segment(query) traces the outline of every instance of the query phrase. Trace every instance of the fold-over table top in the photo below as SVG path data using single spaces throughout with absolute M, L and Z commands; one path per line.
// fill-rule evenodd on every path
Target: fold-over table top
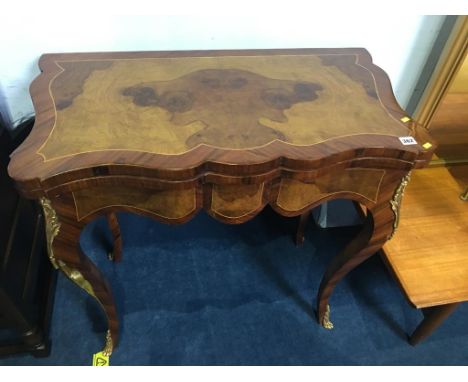
M 20 182 L 35 178 L 41 180 L 63 173 L 95 166 L 139 166 L 156 169 L 175 170 L 199 166 L 207 162 L 241 166 L 287 158 L 299 160 L 313 160 L 348 149 L 382 147 L 410 152 L 415 156 L 423 149 L 418 145 L 404 146 L 398 138 L 411 135 L 410 127 L 399 119 L 405 115 L 395 100 L 388 77 L 382 70 L 373 64 L 370 56 L 365 49 L 298 49 L 292 50 L 165 52 L 47 54 L 40 58 L 41 75 L 31 84 L 31 93 L 36 112 L 36 123 L 28 139 L 12 156 L 10 175 Z

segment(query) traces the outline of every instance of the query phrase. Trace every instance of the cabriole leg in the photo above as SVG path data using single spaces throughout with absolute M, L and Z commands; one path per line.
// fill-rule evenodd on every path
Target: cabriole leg
M 55 268 L 61 270 L 70 280 L 83 289 L 96 300 L 101 305 L 107 317 L 108 323 L 108 330 L 104 348 L 104 352 L 110 355 L 118 340 L 118 321 L 115 306 L 109 285 L 95 265 L 83 254 L 79 242 L 79 236 L 84 225 L 70 218 L 74 213 L 74 209 L 69 207 L 69 204 L 62 204 L 59 200 L 53 205 L 47 198 L 41 198 L 41 202 L 44 212 L 46 223 L 46 229 L 48 253 L 51 262 Z
M 404 174 L 403 178 L 399 177 L 399 173 L 395 173 L 385 179 L 381 186 L 381 192 L 379 201 L 371 208 L 369 208 L 362 228 L 358 235 L 337 255 L 332 259 L 325 272 L 320 285 L 317 300 L 317 311 L 319 323 L 323 326 L 330 329 L 333 325 L 330 320 L 330 314 L 329 299 L 335 287 L 342 278 L 360 264 L 381 249 L 381 248 L 387 240 L 391 239 L 397 229 L 399 217 L 399 210 L 404 190 L 409 180 L 409 173 Z

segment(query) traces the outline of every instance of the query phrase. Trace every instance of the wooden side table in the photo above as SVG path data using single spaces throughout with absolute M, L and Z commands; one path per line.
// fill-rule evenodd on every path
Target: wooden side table
M 425 318 L 410 336 L 409 340 L 412 345 L 416 345 L 431 334 L 454 310 L 458 304 L 468 301 L 468 204 L 458 198 L 462 187 L 446 167 L 431 167 L 415 173 L 412 181 L 407 190 L 401 210 L 401 229 L 392 241 L 388 242 L 382 249 L 383 257 L 402 289 L 406 298 L 412 306 L 422 310 Z M 466 175 L 468 166 L 464 166 Z
M 110 286 L 96 267 L 80 249 L 79 236 L 83 227 L 98 215 L 107 214 L 118 239 L 118 228 L 112 212 L 130 211 L 171 224 L 184 223 L 202 209 L 220 221 L 231 224 L 242 223 L 252 218 L 268 204 L 283 216 L 299 216 L 325 201 L 338 198 L 352 199 L 366 206 L 369 212 L 364 228 L 344 251 L 332 260 L 323 277 L 318 293 L 318 319 L 323 326 L 331 328 L 328 301 L 336 284 L 353 268 L 379 250 L 396 229 L 401 196 L 411 169 L 425 166 L 434 149 L 397 104 L 387 75 L 373 63 L 365 49 L 297 49 L 291 50 L 43 54 L 39 63 L 42 73 L 31 85 L 31 93 L 37 115 L 35 127 L 26 141 L 12 156 L 9 173 L 25 196 L 40 199 L 46 215 L 50 261 L 100 303 L 107 316 L 109 329 L 104 350 L 110 354 L 118 339 L 118 320 Z

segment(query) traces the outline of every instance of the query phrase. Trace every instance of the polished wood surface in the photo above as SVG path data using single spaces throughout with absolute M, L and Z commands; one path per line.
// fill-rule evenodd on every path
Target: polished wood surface
M 164 189 L 160 190 L 121 186 L 114 188 L 103 185 L 75 191 L 73 195 L 76 208 L 76 218 L 80 220 L 108 206 L 128 206 L 135 210 L 139 210 L 162 217 L 169 220 L 174 219 L 174 220 L 183 218 L 196 211 L 196 192 L 195 188 L 183 190 L 178 190 Z
M 407 129 L 384 108 L 374 86 L 372 72 L 355 64 L 358 57 L 354 54 L 330 54 L 320 55 L 278 55 L 267 59 L 263 56 L 230 56 L 208 57 L 111 59 L 106 61 L 69 61 L 53 60 L 62 71 L 50 81 L 51 96 L 56 109 L 56 119 L 53 131 L 38 152 L 47 160 L 93 151 L 110 150 L 128 150 L 162 154 L 182 154 L 200 145 L 231 149 L 248 149 L 267 145 L 276 140 L 292 144 L 309 145 L 339 136 L 369 133 L 405 136 Z
M 450 163 L 457 162 L 464 162 L 468 163 L 468 93 L 448 93 L 444 98 L 440 105 L 431 122 L 429 129 L 434 140 L 438 142 L 438 147 L 435 153 L 437 159 Z
M 406 190 L 401 210 L 400 228 L 393 239 L 385 244 L 384 253 L 391 268 L 395 273 L 410 302 L 417 308 L 421 308 L 464 301 L 468 301 L 468 203 L 458 198 L 464 189 L 453 177 L 447 168 L 437 167 L 414 172 L 412 179 Z M 463 166 L 466 175 L 468 166 Z
M 317 176 L 313 183 L 308 183 L 301 181 L 288 178 L 282 179 L 278 195 L 277 203 L 280 208 L 285 211 L 298 211 L 308 207 L 310 204 L 334 194 L 346 191 L 376 203 L 380 189 L 381 183 L 385 174 L 385 170 L 375 169 L 349 168 L 348 169 L 339 171 L 332 171 L 321 176 Z
M 23 146 L 16 152 L 9 172 L 27 190 L 46 188 L 69 181 L 96 176 L 98 171 L 117 175 L 134 174 L 138 165 L 140 174 L 170 180 L 186 180 L 199 176 L 205 171 L 223 174 L 232 174 L 233 165 L 248 166 L 250 171 L 260 173 L 280 168 L 304 169 L 303 160 L 307 158 L 310 167 L 333 154 L 343 153 L 345 144 L 350 156 L 386 156 L 380 151 L 397 151 L 400 159 L 412 162 L 416 159 L 424 160 L 426 151 L 419 145 L 403 147 L 397 137 L 412 135 L 411 121 L 403 123 L 399 120 L 406 114 L 396 103 L 387 75 L 373 64 L 370 55 L 363 49 L 306 49 L 302 50 L 110 53 L 69 54 L 48 54 L 42 56 L 39 63 L 42 73 L 31 85 L 31 92 L 37 115 L 35 129 Z M 377 152 L 362 152 L 363 148 L 378 148 Z
M 128 211 L 152 217 L 166 223 L 184 223 L 202 209 L 223 223 L 238 224 L 251 219 L 268 204 L 283 216 L 297 216 L 330 199 L 348 198 L 365 205 L 369 212 L 362 231 L 328 266 L 318 291 L 317 310 L 319 322 L 330 328 L 328 302 L 336 285 L 348 272 L 377 251 L 394 232 L 397 213 L 392 203 L 409 171 L 424 166 L 430 158 L 435 146 L 424 145 L 430 138 L 411 121 L 400 121 L 406 114 L 397 104 L 388 78 L 364 49 L 297 49 L 291 50 L 45 54 L 39 62 L 42 73 L 31 85 L 31 94 L 37 114 L 35 127 L 25 143 L 12 156 L 9 173 L 25 196 L 40 199 L 48 213 L 51 262 L 100 303 L 108 318 L 110 334 L 106 347 L 111 350 L 117 344 L 119 323 L 109 284 L 79 247 L 79 235 L 83 227 L 99 215 L 108 214 L 115 239 L 120 235 L 112 214 L 118 211 Z M 416 136 L 417 143 L 404 146 L 399 137 Z

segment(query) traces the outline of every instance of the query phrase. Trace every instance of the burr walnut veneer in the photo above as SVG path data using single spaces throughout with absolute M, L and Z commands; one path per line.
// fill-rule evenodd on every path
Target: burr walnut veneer
M 202 209 L 224 223 L 242 223 L 252 218 L 268 204 L 283 216 L 299 216 L 325 201 L 338 198 L 352 199 L 367 207 L 369 212 L 362 231 L 328 266 L 318 292 L 318 319 L 325 326 L 330 328 L 328 301 L 335 286 L 344 275 L 377 251 L 394 232 L 398 219 L 398 206 L 410 169 L 425 166 L 433 151 L 413 125 L 396 102 L 387 75 L 372 63 L 371 56 L 363 49 L 297 49 L 291 50 L 103 53 L 47 54 L 42 56 L 39 63 L 42 72 L 32 84 L 30 89 L 36 112 L 36 121 L 33 131 L 11 158 L 9 172 L 24 196 L 40 199 L 47 215 L 49 254 L 52 263 L 99 301 L 107 316 L 109 328 L 105 350 L 109 353 L 117 343 L 118 321 L 110 287 L 97 268 L 80 249 L 79 236 L 83 227 L 98 215 L 107 214 L 116 240 L 116 258 L 120 257 L 121 242 L 114 211 L 129 211 L 153 217 L 164 223 L 184 223 Z M 399 137 L 416 136 L 419 143 L 404 145 Z

